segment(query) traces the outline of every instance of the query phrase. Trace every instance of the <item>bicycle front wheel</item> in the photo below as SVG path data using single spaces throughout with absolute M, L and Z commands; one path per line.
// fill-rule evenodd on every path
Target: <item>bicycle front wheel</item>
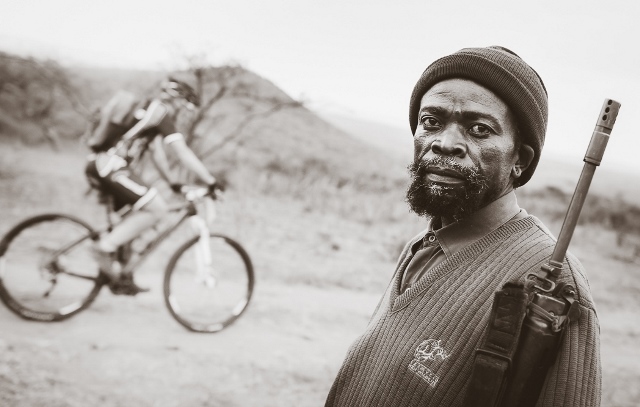
M 45 214 L 30 218 L 18 224 L 6 234 L 0 242 L 0 298 L 9 309 L 24 319 L 40 321 L 58 321 L 68 318 L 89 306 L 99 292 L 102 284 L 99 274 L 98 266 L 91 255 L 90 249 L 95 232 L 88 224 L 74 217 L 60 214 Z
M 164 286 L 164 294 L 165 302 L 172 316 L 181 324 L 191 331 L 212 333 L 220 331 L 235 321 L 246 310 L 252 295 L 254 284 L 254 276 L 252 264 L 247 253 L 240 244 L 225 236 L 212 234 L 208 241 L 210 260 L 209 265 L 202 261 L 202 243 L 198 236 L 182 245 L 171 258 L 165 271 Z

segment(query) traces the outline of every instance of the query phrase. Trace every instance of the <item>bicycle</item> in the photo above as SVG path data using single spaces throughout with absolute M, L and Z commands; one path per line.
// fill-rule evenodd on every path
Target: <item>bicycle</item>
M 12 312 L 27 320 L 52 322 L 65 320 L 88 308 L 108 281 L 99 271 L 90 249 L 101 233 L 110 230 L 133 211 L 128 206 L 115 211 L 111 201 L 107 206 L 107 225 L 97 229 L 76 216 L 60 213 L 47 213 L 28 218 L 14 226 L 0 241 L 0 299 Z M 178 247 L 169 260 L 164 272 L 163 291 L 164 301 L 172 317 L 183 326 L 194 332 L 218 332 L 237 320 L 247 308 L 254 289 L 254 273 L 252 263 L 245 249 L 236 241 L 224 235 L 210 232 L 209 226 L 215 218 L 215 195 L 209 194 L 206 187 L 182 187 L 184 202 L 170 206 L 170 211 L 178 216 L 140 249 L 134 249 L 137 239 L 117 250 L 117 261 L 123 272 L 132 272 L 169 236 L 187 220 L 196 234 Z

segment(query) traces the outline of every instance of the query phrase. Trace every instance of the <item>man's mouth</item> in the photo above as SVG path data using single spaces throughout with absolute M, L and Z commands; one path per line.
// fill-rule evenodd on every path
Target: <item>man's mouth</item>
M 465 177 L 460 173 L 454 170 L 445 168 L 435 167 L 428 167 L 426 171 L 425 179 L 428 181 L 440 184 L 455 186 L 460 185 L 465 183 L 466 181 Z

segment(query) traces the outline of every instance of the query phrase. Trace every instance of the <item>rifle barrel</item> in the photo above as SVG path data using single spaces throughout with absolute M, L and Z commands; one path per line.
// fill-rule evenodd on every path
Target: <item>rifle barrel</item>
M 573 234 L 593 177 L 596 167 L 600 165 L 606 146 L 621 105 L 620 103 L 611 99 L 606 99 L 603 104 L 599 117 L 592 135 L 590 143 L 584 158 L 585 163 L 577 185 L 572 198 L 555 247 L 550 262 L 552 266 L 561 268 L 568 246 Z

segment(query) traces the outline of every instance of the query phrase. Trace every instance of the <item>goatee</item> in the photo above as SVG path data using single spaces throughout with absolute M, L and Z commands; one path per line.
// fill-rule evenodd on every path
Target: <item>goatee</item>
M 473 166 L 469 167 L 459 164 L 453 158 L 437 156 L 429 159 L 415 161 L 407 167 L 412 179 L 406 194 L 406 200 L 413 212 L 420 216 L 439 217 L 448 217 L 457 221 L 478 210 L 483 204 L 492 200 L 492 196 L 487 178 L 478 167 Z M 462 184 L 453 186 L 430 181 L 426 177 L 428 167 L 436 167 L 455 171 L 465 179 Z

